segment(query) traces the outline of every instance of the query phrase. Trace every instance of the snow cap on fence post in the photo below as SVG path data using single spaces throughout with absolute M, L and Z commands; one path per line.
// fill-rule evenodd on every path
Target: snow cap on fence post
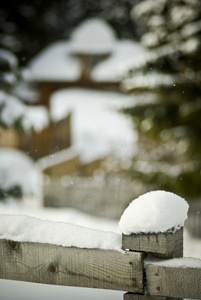
M 183 256 L 183 228 L 185 220 L 186 220 L 189 206 L 185 200 L 179 196 L 173 193 L 159 190 L 146 193 L 131 202 L 124 212 L 119 222 L 119 227 L 122 233 L 122 248 L 137 251 L 144 251 L 155 255 L 164 258 L 179 257 Z

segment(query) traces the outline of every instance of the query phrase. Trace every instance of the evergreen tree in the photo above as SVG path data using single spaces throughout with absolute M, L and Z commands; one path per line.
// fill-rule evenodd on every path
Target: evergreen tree
M 0 126 L 5 128 L 10 127 L 17 127 L 17 128 L 21 127 L 21 121 L 23 116 L 22 112 L 22 108 L 23 104 L 21 103 L 19 98 L 16 94 L 15 90 L 18 83 L 20 79 L 20 74 L 18 68 L 18 63 L 17 59 L 13 53 L 4 49 L 0 49 Z M 16 110 L 16 104 L 19 109 Z
M 11 52 L 7 50 L 0 48 L 0 127 L 7 128 L 14 128 L 21 131 L 30 131 L 34 130 L 34 120 L 30 118 L 29 112 L 32 107 L 31 105 L 26 105 L 25 102 L 33 100 L 34 96 L 32 89 L 28 87 L 28 82 L 25 81 L 24 77 L 20 71 L 18 64 L 18 60 L 16 56 Z
M 124 113 L 132 116 L 134 126 L 139 134 L 139 147 L 147 152 L 146 160 L 134 160 L 133 164 L 129 171 L 133 177 L 138 178 L 148 189 L 165 189 L 196 200 L 201 194 L 201 95 L 201 61 L 200 57 L 201 43 L 201 0 L 143 0 L 132 9 L 131 14 L 138 26 L 138 32 L 141 36 L 140 41 L 148 50 L 142 58 L 137 61 L 130 62 L 126 67 L 125 77 L 121 86 L 127 91 L 133 92 L 135 96 L 135 105 L 131 108 L 124 109 Z
M 131 20 L 130 13 L 133 4 L 133 0 L 76 0 L 60 0 L 56 1 L 52 0 L 35 0 L 31 1 L 23 0 L 9 0 L 1 2 L 0 13 L 0 46 L 14 53 L 18 57 L 20 65 L 26 65 L 30 58 L 46 46 L 54 41 L 64 39 L 68 39 L 72 31 L 79 23 L 88 18 L 96 17 L 100 17 L 106 20 L 116 31 L 120 38 L 132 38 L 135 34 L 135 27 Z

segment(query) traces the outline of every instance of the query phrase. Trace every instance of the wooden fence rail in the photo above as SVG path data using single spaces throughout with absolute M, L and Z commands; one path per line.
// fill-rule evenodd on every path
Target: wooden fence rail
M 183 228 L 173 233 L 170 232 L 162 234 L 134 234 L 122 236 L 122 247 L 125 251 L 93 249 L 85 249 L 73 247 L 66 247 L 50 244 L 11 241 L 4 239 L 0 240 L 0 278 L 7 279 L 59 285 L 83 287 L 107 289 L 120 290 L 128 292 L 124 296 L 124 300 L 160 300 L 174 298 L 182 298 L 201 299 L 201 260 L 194 260 L 194 265 L 190 263 L 188 259 L 182 258 L 183 254 Z M 147 259 L 151 254 L 152 260 Z
M 201 261 L 199 266 L 195 267 L 196 266 L 192 267 L 189 263 L 185 261 L 185 258 L 179 259 L 182 266 L 175 266 L 174 264 L 169 266 L 164 265 L 152 264 L 146 266 L 146 272 L 147 284 L 148 290 L 150 295 L 172 297 L 181 298 L 200 299 L 201 295 Z
M 136 252 L 128 252 L 126 255 L 118 251 L 112 250 L 90 249 L 84 249 L 72 247 L 66 247 L 48 244 L 30 243 L 20 243 L 12 241 L 0 240 L 0 278 L 49 284 L 106 289 L 128 291 L 139 293 L 143 293 L 143 267 L 144 253 Z

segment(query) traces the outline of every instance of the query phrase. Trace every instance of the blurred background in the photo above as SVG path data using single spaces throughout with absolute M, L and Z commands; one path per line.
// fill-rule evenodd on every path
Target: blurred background
M 69 222 L 100 229 L 118 231 L 118 220 L 129 202 L 143 193 L 153 190 L 166 190 L 184 197 L 190 205 L 189 216 L 186 226 L 185 240 L 186 254 L 200 256 L 201 218 L 201 65 L 200 57 L 201 41 L 201 2 L 197 0 L 146 0 L 142 1 L 128 0 L 96 0 L 16 1 L 7 0 L 0 4 L 0 213 L 31 215 L 49 220 Z M 10 282 L 1 280 L 0 284 L 4 290 L 3 299 L 17 299 L 8 292 Z M 21 299 L 20 291 L 26 290 L 20 282 L 17 289 Z M 70 298 L 77 299 L 80 295 L 75 293 Z M 122 293 L 117 292 L 114 297 L 122 297 Z M 107 294 L 111 300 L 112 294 Z

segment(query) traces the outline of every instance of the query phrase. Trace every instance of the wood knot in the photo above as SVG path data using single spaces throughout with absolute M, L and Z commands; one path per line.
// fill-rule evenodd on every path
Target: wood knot
M 7 242 L 7 243 L 9 247 L 10 248 L 14 250 L 17 250 L 18 249 L 20 244 L 19 243 L 15 241 L 10 240 L 8 241 Z
M 49 268 L 48 268 L 51 273 L 56 274 L 58 271 L 58 266 L 54 264 L 49 265 Z

